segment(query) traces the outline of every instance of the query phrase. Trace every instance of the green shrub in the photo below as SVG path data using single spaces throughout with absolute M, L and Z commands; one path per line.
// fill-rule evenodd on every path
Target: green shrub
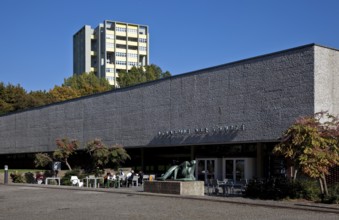
M 36 181 L 33 173 L 29 172 L 28 172 L 24 174 L 26 184 L 27 183 L 35 183 Z
M 246 197 L 254 198 L 267 199 L 271 199 L 278 200 L 283 199 L 289 197 L 294 197 L 295 192 L 291 189 L 293 189 L 293 184 L 290 180 L 280 177 L 282 178 L 271 178 L 263 180 L 256 180 L 250 181 L 246 189 L 245 194 Z
M 317 201 L 320 200 L 320 196 L 321 194 L 318 181 L 317 181 L 313 179 L 301 179 L 296 181 L 296 185 L 297 183 L 299 187 L 297 194 L 297 198 L 300 198 L 313 201 Z
M 258 181 L 258 180 L 251 181 L 248 185 L 245 194 L 246 197 L 264 199 L 272 199 L 276 200 L 287 199 L 305 199 L 315 201 L 321 201 L 321 195 L 318 183 L 316 180 L 308 179 L 301 179 L 294 182 L 286 178 L 268 178 L 270 179 L 262 180 Z M 327 197 L 328 202 L 338 201 L 337 200 L 339 193 L 339 185 L 336 187 L 331 188 L 332 195 Z
M 329 190 L 329 195 L 324 197 L 323 200 L 324 203 L 337 204 L 339 204 L 339 183 L 337 183 L 332 185 L 331 185 L 328 190 Z
M 45 170 L 43 174 L 45 178 L 49 177 L 53 177 L 54 175 L 54 171 L 50 170 Z
M 16 171 L 14 172 L 16 173 L 11 173 L 10 176 L 12 180 L 13 183 L 25 183 L 25 180 L 21 173 L 20 173 Z
M 71 176 L 78 176 L 79 180 L 80 179 L 84 178 L 84 173 L 83 175 L 80 169 L 74 169 L 70 171 L 67 171 L 63 177 L 62 177 L 61 181 L 62 185 L 72 185 L 71 180 L 70 182 Z

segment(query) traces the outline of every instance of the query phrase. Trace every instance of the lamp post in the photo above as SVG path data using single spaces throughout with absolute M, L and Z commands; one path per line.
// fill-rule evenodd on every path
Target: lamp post
M 4 184 L 8 184 L 8 165 L 5 165 L 4 168 L 4 172 L 5 170 L 4 175 Z

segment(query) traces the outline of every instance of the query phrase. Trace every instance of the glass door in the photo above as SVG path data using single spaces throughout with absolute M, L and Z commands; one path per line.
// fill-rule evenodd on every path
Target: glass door
M 195 160 L 197 160 L 196 175 L 197 180 L 204 181 L 206 185 L 207 184 L 209 179 L 214 179 L 216 176 L 216 159 L 207 159 L 202 158 L 198 159 Z
M 234 179 L 234 160 L 230 159 L 226 159 L 228 160 L 225 160 L 225 179 L 232 180 Z
M 235 182 L 239 182 L 241 179 L 245 179 L 245 160 L 241 159 L 242 160 L 235 160 Z
M 224 178 L 228 180 L 232 180 L 234 182 L 238 182 L 242 179 L 245 179 L 245 159 L 236 159 L 226 158 L 228 159 L 224 159 Z

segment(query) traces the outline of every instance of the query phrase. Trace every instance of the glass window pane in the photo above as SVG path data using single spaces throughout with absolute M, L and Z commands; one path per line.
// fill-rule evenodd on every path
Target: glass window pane
M 198 164 L 197 168 L 198 166 L 197 176 L 198 180 L 204 181 L 205 179 L 205 160 L 198 160 Z
M 215 165 L 214 160 L 209 160 L 205 161 L 207 162 L 207 169 L 206 176 L 207 174 L 207 179 L 214 179 L 215 177 L 214 178 L 215 169 Z
M 234 169 L 233 160 L 226 160 L 225 165 L 225 178 L 228 179 L 233 180 L 233 171 Z
M 245 178 L 244 173 L 244 167 L 245 163 L 244 160 L 236 160 L 236 181 L 238 182 L 241 180 L 239 179 L 243 179 Z

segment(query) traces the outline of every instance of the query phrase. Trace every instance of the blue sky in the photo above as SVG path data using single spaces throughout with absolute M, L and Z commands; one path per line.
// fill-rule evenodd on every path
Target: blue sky
M 72 36 L 85 24 L 95 27 L 104 20 L 113 20 L 148 25 L 150 29 L 150 62 L 159 66 L 175 75 L 277 51 L 312 43 L 317 43 L 322 45 L 339 49 L 339 0 L 232 0 L 211 0 L 207 1 L 195 0 L 173 0 L 169 1 L 151 0 L 95 0 L 1 0 L 0 5 L 0 81 L 6 83 L 19 84 L 27 90 L 48 90 L 57 85 L 61 85 L 64 79 L 72 76 Z

